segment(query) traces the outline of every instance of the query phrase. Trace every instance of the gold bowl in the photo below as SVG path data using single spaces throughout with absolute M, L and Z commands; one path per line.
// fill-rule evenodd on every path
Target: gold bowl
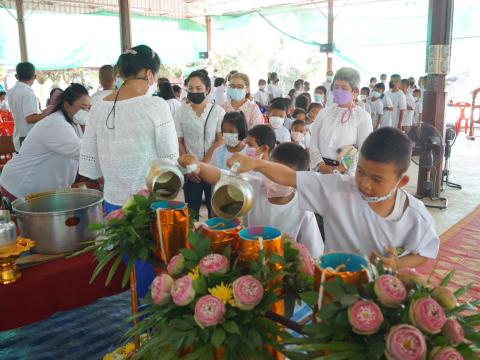
M 0 284 L 5 285 L 13 283 L 17 281 L 21 276 L 21 274 L 17 267 L 15 263 L 16 259 L 24 252 L 28 251 L 35 245 L 35 241 L 25 238 L 17 237 L 16 247 L 12 251 L 0 252 Z

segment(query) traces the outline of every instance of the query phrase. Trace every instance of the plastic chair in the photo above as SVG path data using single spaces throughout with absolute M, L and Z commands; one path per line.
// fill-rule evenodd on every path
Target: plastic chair
M 469 120 L 465 115 L 465 109 L 471 107 L 471 104 L 466 102 L 457 102 L 456 104 L 455 102 L 455 107 L 460 109 L 460 115 L 457 119 L 456 123 L 455 124 L 455 131 L 457 135 L 458 135 L 461 129 L 462 121 L 462 119 L 465 123 L 464 128 L 465 133 L 469 132 L 468 131 L 469 123 L 468 124 Z

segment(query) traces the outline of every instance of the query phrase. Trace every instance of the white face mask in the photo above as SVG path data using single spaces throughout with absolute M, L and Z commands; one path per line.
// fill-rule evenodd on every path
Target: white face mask
M 372 95 L 372 98 L 380 98 L 381 94 L 379 92 L 375 91 L 373 91 L 371 95 Z
M 362 94 L 360 95 L 359 96 L 359 100 L 364 101 L 367 99 L 367 96 L 363 94 Z
M 417 96 L 415 96 L 414 99 L 416 102 L 419 101 L 420 98 Z
M 396 185 L 390 192 L 383 196 L 377 197 L 368 197 L 359 191 L 362 198 L 364 200 L 368 203 L 377 203 L 382 202 L 391 198 L 395 193 L 398 188 L 399 182 Z
M 266 90 L 265 89 L 265 85 L 261 85 L 260 87 L 259 85 L 259 89 L 262 91 Z
M 273 129 L 277 129 L 281 127 L 284 123 L 285 119 L 282 117 L 272 116 L 269 118 L 269 122 L 271 126 Z
M 267 197 L 270 198 L 283 198 L 288 196 L 292 194 L 295 190 L 294 188 L 278 184 L 265 177 L 264 179 L 264 183 L 266 187 L 267 193 Z
M 73 117 L 73 122 L 78 125 L 85 126 L 87 122 L 89 116 L 89 112 L 83 109 L 81 109 L 77 111 L 77 112 Z
M 224 141 L 225 145 L 232 148 L 237 146 L 240 142 L 238 138 L 238 134 L 236 133 L 224 133 L 223 136 Z
M 149 87 L 146 92 L 145 95 L 148 96 L 153 96 L 157 91 L 157 86 L 155 82 L 153 84 L 149 85 Z
M 292 140 L 296 142 L 300 142 L 304 137 L 304 133 L 296 131 L 291 131 L 291 136 Z
M 248 146 L 247 145 L 246 151 L 246 155 L 251 158 L 261 159 L 263 154 L 257 155 L 257 148 L 252 147 Z

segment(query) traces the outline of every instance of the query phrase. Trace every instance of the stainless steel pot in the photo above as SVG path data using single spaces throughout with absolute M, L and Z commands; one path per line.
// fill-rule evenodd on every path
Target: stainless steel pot
M 96 232 L 89 230 L 89 225 L 95 223 L 103 223 L 103 211 L 102 207 L 103 195 L 100 191 L 88 189 L 65 189 L 31 194 L 16 200 L 12 204 L 12 208 L 16 215 L 18 228 L 21 236 L 30 238 L 36 242 L 33 252 L 45 254 L 56 254 L 74 251 L 80 249 L 85 241 L 94 240 Z

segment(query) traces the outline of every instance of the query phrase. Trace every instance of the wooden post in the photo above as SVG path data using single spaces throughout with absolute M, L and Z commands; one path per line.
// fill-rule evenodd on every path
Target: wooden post
M 334 0 L 328 0 L 328 34 L 328 44 L 333 44 L 333 37 L 334 23 L 333 8 L 333 4 Z M 332 48 L 332 52 L 327 52 L 327 71 L 333 71 L 333 49 Z
M 205 20 L 206 22 L 207 42 L 207 46 L 208 58 L 207 63 L 211 65 L 212 63 L 212 21 L 210 16 L 206 16 Z
M 19 38 L 20 51 L 21 57 L 21 62 L 28 62 L 28 56 L 26 38 L 25 24 L 24 13 L 24 0 L 16 0 L 17 22 Z
M 131 300 L 131 304 L 132 316 L 134 316 L 133 323 L 134 328 L 138 328 L 138 318 L 136 318 L 138 315 L 138 300 L 137 289 L 136 276 L 135 265 L 134 265 L 131 270 L 130 274 L 130 278 Z M 138 350 L 140 341 L 139 342 L 139 337 L 135 337 L 135 350 Z
M 451 38 L 451 34 L 453 22 L 453 18 L 454 0 L 429 0 L 429 12 L 428 19 L 426 59 L 427 82 L 425 91 L 423 97 L 423 121 L 430 124 L 439 130 L 443 140 L 445 131 L 445 109 L 446 103 L 445 80 L 449 69 Z M 436 175 L 433 181 L 433 187 L 432 196 L 439 196 L 443 164 L 442 160 L 431 172 Z M 427 170 L 420 167 L 417 185 L 417 194 L 421 196 L 424 194 L 423 182 L 427 179 Z
M 120 25 L 121 41 L 122 52 L 124 52 L 132 47 L 131 38 L 131 32 L 130 9 L 130 0 L 119 0 Z

